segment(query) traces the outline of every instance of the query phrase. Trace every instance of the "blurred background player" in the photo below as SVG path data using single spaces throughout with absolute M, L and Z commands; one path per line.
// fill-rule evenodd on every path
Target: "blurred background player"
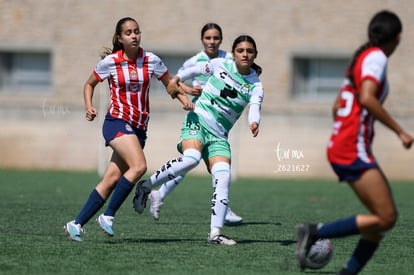
M 93 107 L 92 100 L 95 87 L 98 83 L 108 79 L 109 84 L 111 101 L 103 126 L 103 134 L 107 145 L 114 150 L 109 164 L 101 182 L 93 189 L 86 203 L 75 219 L 66 223 L 64 227 L 71 240 L 81 241 L 82 227 L 99 211 L 113 191 L 111 199 L 106 210 L 98 217 L 97 221 L 101 229 L 109 236 L 114 236 L 113 227 L 114 217 L 116 212 L 130 193 L 135 183 L 147 170 L 146 161 L 143 150 L 147 136 L 146 132 L 149 119 L 149 94 L 150 80 L 153 74 L 167 87 L 171 77 L 166 67 L 158 56 L 144 50 L 140 47 L 141 31 L 138 24 L 134 19 L 127 17 L 118 21 L 113 39 L 113 49 L 104 55 L 84 85 L 84 97 L 87 121 L 92 121 L 98 114 L 97 110 Z M 176 94 L 187 110 L 192 109 L 193 105 L 184 94 Z
M 220 49 L 223 37 L 221 27 L 215 23 L 208 23 L 201 29 L 201 41 L 204 49 L 194 56 L 185 61 L 185 62 L 178 72 L 197 65 L 202 66 L 214 58 L 219 58 L 232 59 L 233 57 L 231 53 Z M 175 189 L 176 186 L 183 180 L 183 176 L 177 176 L 176 178 L 167 182 L 162 185 L 159 190 L 153 190 L 149 196 L 150 202 L 150 211 L 151 215 L 155 220 L 159 220 L 160 207 L 161 207 L 166 196 Z M 203 88 L 207 82 L 209 75 L 197 75 L 192 80 L 192 86 L 188 86 L 183 82 L 179 83 L 187 94 L 194 96 L 194 102 L 200 95 Z M 242 218 L 233 212 L 230 207 L 228 207 L 224 223 L 232 225 L 242 223 Z M 208 163 L 205 164 L 209 167 Z
M 177 147 L 182 156 L 169 161 L 149 178 L 138 183 L 134 200 L 134 207 L 139 214 L 145 209 L 147 197 L 151 189 L 178 177 L 183 177 L 191 170 L 197 166 L 202 158 L 209 164 L 208 168 L 212 176 L 213 192 L 211 203 L 211 217 L 210 232 L 207 241 L 212 244 L 235 245 L 236 241 L 221 234 L 229 202 L 229 191 L 231 179 L 230 165 L 231 161 L 231 152 L 228 140 L 229 132 L 242 113 L 245 107 L 249 104 L 248 121 L 253 138 L 259 134 L 260 113 L 264 92 L 258 75 L 262 69 L 253 62 L 257 56 L 257 49 L 255 41 L 249 35 L 242 35 L 235 39 L 232 48 L 233 59 L 214 58 L 202 66 L 197 65 L 181 70 L 170 82 L 166 90 L 172 93 L 176 93 L 179 87 L 179 81 L 184 81 L 198 75 L 210 76 L 202 91 L 201 95 L 195 103 L 194 111 L 188 112 L 182 126 L 181 140 Z
M 375 252 L 386 231 L 392 229 L 397 219 L 397 211 L 388 181 L 374 158 L 372 151 L 372 143 L 374 135 L 373 123 L 376 119 L 396 133 L 405 149 L 411 148 L 413 137 L 403 130 L 382 105 L 388 93 L 387 66 L 388 59 L 395 50 L 401 39 L 402 25 L 397 15 L 389 11 L 381 11 L 373 16 L 368 27 L 368 42 L 362 45 L 355 53 L 346 74 L 346 79 L 333 106 L 334 122 L 333 132 L 327 150 L 328 159 L 340 181 L 347 182 L 361 202 L 369 210 L 371 214 L 358 214 L 329 223 L 321 224 L 302 223 L 297 225 L 297 240 L 296 255 L 301 268 L 306 268 L 305 259 L 311 245 L 319 238 L 336 238 L 359 234 L 361 237 L 349 261 L 338 274 L 355 274 L 359 273 Z

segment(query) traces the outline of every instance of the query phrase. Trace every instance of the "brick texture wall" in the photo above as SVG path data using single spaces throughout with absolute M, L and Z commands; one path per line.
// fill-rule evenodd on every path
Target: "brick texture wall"
M 110 47 L 116 21 L 125 16 L 134 17 L 140 24 L 142 31 L 142 47 L 157 53 L 180 53 L 190 56 L 201 49 L 199 38 L 201 26 L 210 21 L 219 23 L 224 31 L 223 49 L 229 50 L 233 39 L 240 34 L 250 34 L 256 39 L 259 52 L 256 62 L 262 66 L 264 71 L 261 77 L 266 94 L 263 110 L 263 120 L 261 134 L 255 141 L 250 137 L 245 120 L 238 123 L 232 137 L 234 170 L 240 175 L 279 176 L 275 171 L 282 164 L 309 165 L 309 170 L 291 173 L 285 172 L 283 176 L 305 176 L 318 177 L 333 176 L 325 159 L 325 146 L 331 130 L 331 104 L 324 102 L 319 103 L 299 102 L 290 98 L 291 57 L 295 52 L 344 54 L 349 55 L 366 40 L 366 26 L 373 13 L 381 9 L 390 9 L 398 13 L 404 24 L 402 43 L 390 60 L 389 71 L 391 90 L 386 106 L 410 132 L 414 134 L 414 126 L 412 121 L 414 96 L 409 81 L 414 78 L 413 62 L 414 34 L 414 10 L 409 8 L 412 4 L 410 0 L 366 1 L 317 0 L 305 1 L 258 0 L 254 1 L 224 0 L 201 1 L 187 0 L 170 1 L 126 0 L 111 1 L 107 0 L 68 0 L 64 1 L 46 0 L 22 0 L 16 1 L 0 0 L 0 50 L 49 48 L 53 55 L 53 90 L 51 94 L 16 95 L 5 92 L 0 93 L 0 113 L 3 122 L 0 134 L 0 166 L 5 167 L 59 169 L 98 169 L 100 160 L 107 152 L 102 149 L 102 140 L 99 121 L 92 123 L 84 121 L 82 90 L 84 82 L 98 61 L 102 47 Z M 148 145 L 146 149 L 150 170 L 154 170 L 166 160 L 176 154 L 175 147 L 183 114 L 178 104 L 163 96 L 152 99 L 152 115 Z M 414 161 L 414 153 L 404 151 L 394 135 L 378 124 L 378 135 L 375 145 L 377 156 L 384 169 L 392 178 L 414 179 L 414 170 L 410 167 Z M 105 92 L 97 92 L 95 100 L 97 106 L 104 105 Z M 276 151 L 289 150 L 289 159 L 279 160 Z M 293 159 L 292 152 L 304 155 L 299 159 Z M 202 165 L 197 171 L 205 171 Z

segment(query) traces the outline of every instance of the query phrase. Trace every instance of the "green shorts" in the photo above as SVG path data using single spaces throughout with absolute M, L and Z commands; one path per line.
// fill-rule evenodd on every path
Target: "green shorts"
M 207 162 L 211 157 L 218 156 L 222 156 L 231 159 L 231 151 L 230 146 L 227 140 L 218 137 L 212 134 L 200 121 L 200 119 L 197 114 L 193 112 L 189 112 L 183 122 L 181 132 L 181 140 L 177 146 L 178 151 L 182 154 L 182 140 L 195 139 L 199 140 L 202 144 L 202 155 L 203 159 Z

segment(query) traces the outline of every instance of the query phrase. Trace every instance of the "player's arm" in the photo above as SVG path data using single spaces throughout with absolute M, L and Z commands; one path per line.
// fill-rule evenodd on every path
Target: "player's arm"
M 366 79 L 362 82 L 358 100 L 361 105 L 376 119 L 396 133 L 403 143 L 404 148 L 410 148 L 414 140 L 410 135 L 403 130 L 400 126 L 391 116 L 385 109 L 375 95 L 378 88 L 378 84 L 374 80 L 370 79 Z
M 183 91 L 184 90 L 180 87 L 182 82 L 186 80 L 191 79 L 199 75 L 206 74 L 204 75 L 211 74 L 211 70 L 209 69 L 204 69 L 209 67 L 204 65 L 203 69 L 201 66 L 195 65 L 196 66 L 189 67 L 178 72 L 177 75 L 170 79 L 168 84 L 167 87 L 167 92 L 174 98 L 176 94 L 177 94 Z
M 201 86 L 197 85 L 192 86 L 192 87 L 187 85 L 183 82 L 181 82 L 180 85 L 187 94 L 198 97 L 199 96 L 201 95 L 202 90 Z M 178 71 L 178 73 L 179 73 L 189 68 L 197 65 L 197 63 L 193 57 L 185 61 L 183 65 Z
M 249 108 L 248 119 L 249 127 L 253 137 L 256 137 L 257 136 L 259 132 L 260 118 L 260 105 L 256 104 L 251 104 Z
M 259 82 L 257 86 L 254 89 L 251 96 L 250 101 L 248 116 L 248 121 L 250 130 L 254 138 L 255 137 L 257 136 L 259 132 L 259 128 L 261 117 L 261 107 L 263 100 L 264 95 L 264 91 L 262 86 L 260 82 Z
M 197 85 L 191 87 L 187 85 L 183 82 L 180 82 L 180 86 L 184 91 L 187 94 L 198 97 L 199 96 L 201 95 L 202 90 L 201 86 Z
M 179 85 L 177 81 L 168 74 L 161 79 L 161 81 L 164 85 L 166 87 L 167 91 L 171 96 L 172 98 L 176 98 L 182 103 L 184 111 L 185 110 L 192 110 L 194 109 L 194 105 L 189 99 L 183 90 Z M 170 82 L 172 86 L 174 82 L 178 85 L 175 87 L 170 87 Z
M 92 99 L 94 93 L 94 89 L 99 82 L 98 78 L 96 77 L 94 73 L 92 73 L 84 85 L 84 99 L 86 114 L 86 118 L 88 121 L 92 121 L 98 114 L 97 110 L 93 107 Z

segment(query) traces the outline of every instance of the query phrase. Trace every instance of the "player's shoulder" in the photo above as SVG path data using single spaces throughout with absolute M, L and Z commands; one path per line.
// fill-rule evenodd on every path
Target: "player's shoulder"
M 139 52 L 138 57 L 144 57 L 155 58 L 159 58 L 158 55 L 151 51 L 145 50 L 141 48 L 140 50 L 140 54 Z
M 361 58 L 364 60 L 368 60 L 376 62 L 386 63 L 388 58 L 387 57 L 383 50 L 377 47 L 369 47 L 371 48 L 367 48 L 361 55 Z
M 218 58 L 233 59 L 233 55 L 231 53 L 224 50 L 219 49 L 218 54 Z
M 112 53 L 110 53 L 104 56 L 101 60 L 103 62 L 110 62 L 116 60 L 118 60 L 122 58 L 122 50 L 117 51 Z

